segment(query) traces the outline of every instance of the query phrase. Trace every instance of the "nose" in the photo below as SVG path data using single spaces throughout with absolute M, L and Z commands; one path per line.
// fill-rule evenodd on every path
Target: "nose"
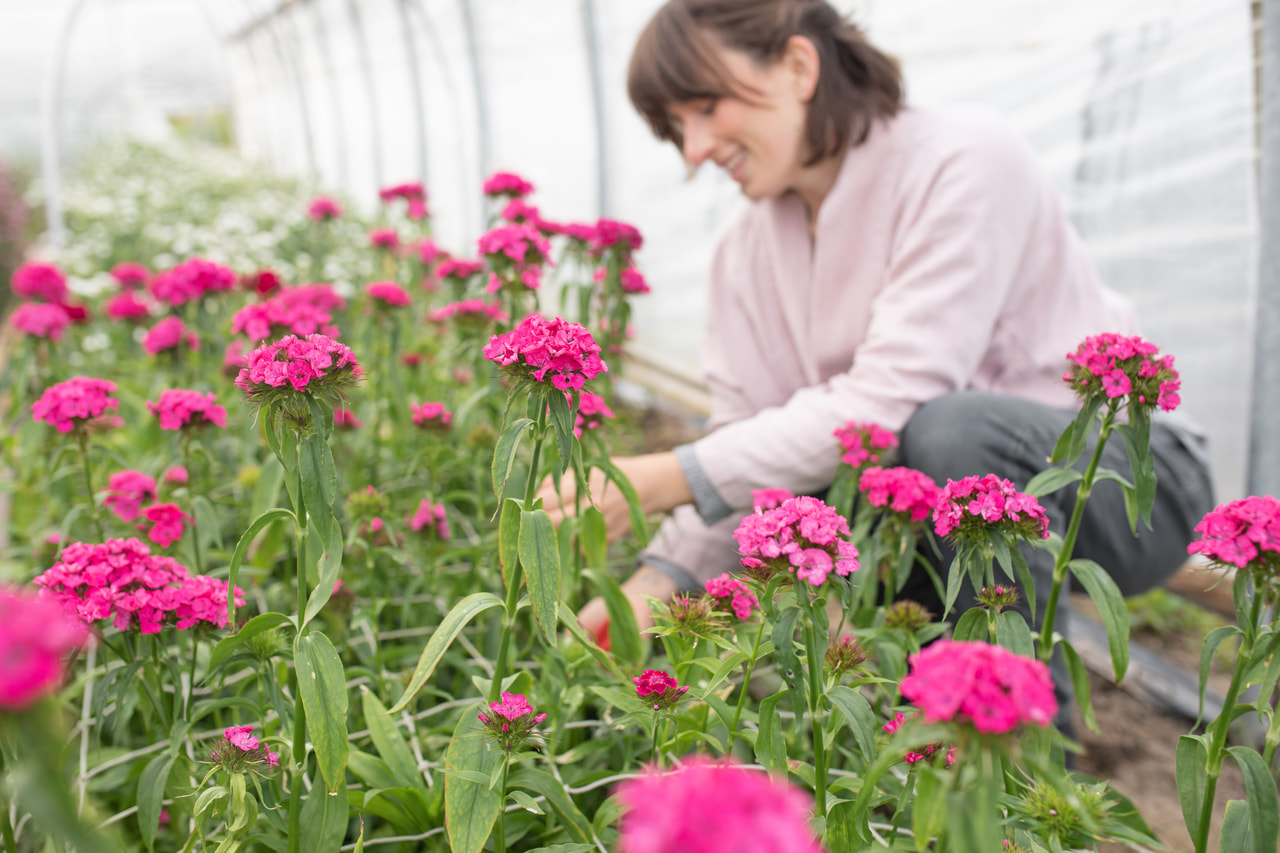
M 683 131 L 683 154 L 687 163 L 692 166 L 699 166 L 710 157 L 713 147 L 713 139 L 706 122 L 696 119 L 691 119 L 684 124 Z

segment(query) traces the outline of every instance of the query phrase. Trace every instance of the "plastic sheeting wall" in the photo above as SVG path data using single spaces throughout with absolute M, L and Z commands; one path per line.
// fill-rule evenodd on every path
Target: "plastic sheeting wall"
M 499 168 L 519 171 L 539 186 L 535 202 L 553 220 L 609 215 L 635 222 L 647 237 L 640 260 L 655 292 L 637 304 L 635 355 L 668 373 L 695 382 L 705 307 L 702 281 L 716 231 L 740 201 L 735 184 L 712 168 L 688 180 L 675 149 L 656 142 L 625 100 L 625 71 L 632 42 L 659 2 L 649 0 L 312 0 L 291 3 L 234 27 L 230 39 L 237 122 L 243 151 L 291 171 L 313 170 L 358 197 L 371 199 L 378 185 L 417 178 L 427 182 L 440 243 L 469 255 L 484 222 L 478 191 L 485 174 Z M 902 58 L 913 103 L 975 102 L 997 107 L 1025 133 L 1056 182 L 1106 281 L 1138 302 L 1149 337 L 1179 358 L 1187 410 L 1212 432 L 1220 498 L 1242 493 L 1245 472 L 1257 235 L 1252 25 L 1248 0 L 1082 0 L 1066 5 L 1045 0 L 893 0 L 845 2 L 879 43 Z M 592 39 L 600 74 L 593 77 Z

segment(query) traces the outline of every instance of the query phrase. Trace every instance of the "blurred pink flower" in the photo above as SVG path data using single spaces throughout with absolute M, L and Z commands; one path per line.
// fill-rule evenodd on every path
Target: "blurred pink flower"
M 504 196 L 514 198 L 527 196 L 534 191 L 534 186 L 529 182 L 517 174 L 510 172 L 503 172 L 499 171 L 490 176 L 483 184 L 483 193 L 489 197 Z
M 139 298 L 134 291 L 128 290 L 116 294 L 105 303 L 104 310 L 107 317 L 114 320 L 141 320 L 149 316 L 149 306 Z
M 180 485 L 188 483 L 189 479 L 189 473 L 185 467 L 181 466 L 172 466 L 164 472 L 163 477 L 165 481 L 175 485 Z
M 325 222 L 339 218 L 343 215 L 342 207 L 331 197 L 327 196 L 318 196 L 311 201 L 308 206 L 308 216 L 312 221 Z
M 204 393 L 183 389 L 168 389 L 160 393 L 158 402 L 148 401 L 146 405 L 150 412 L 158 417 L 161 429 L 168 430 L 178 430 L 187 427 L 198 427 L 210 424 L 224 428 L 227 424 L 227 413 L 224 407 L 216 403 L 216 398 L 213 392 Z
M 443 403 L 435 402 L 420 403 L 410 403 L 411 416 L 415 425 L 422 429 L 445 430 L 450 428 L 453 414 L 447 410 Z
M 109 272 L 118 284 L 127 289 L 146 284 L 152 275 L 148 267 L 140 263 L 127 261 L 116 264 Z
M 74 427 L 97 418 L 108 410 L 116 410 L 119 405 L 118 400 L 109 395 L 116 391 L 116 384 L 110 381 L 89 377 L 77 376 L 46 388 L 39 399 L 31 405 L 33 420 L 46 422 L 62 433 L 70 432 Z
M 855 468 L 868 464 L 876 464 L 880 461 L 883 451 L 897 446 L 898 442 L 895 434 L 872 422 L 850 422 L 836 429 L 834 433 L 844 450 L 842 461 Z
M 942 491 L 931 478 L 919 471 L 904 467 L 884 469 L 875 466 L 864 469 L 859 481 L 859 488 L 866 494 L 868 502 L 875 507 L 887 507 L 892 511 L 900 514 L 912 522 L 918 522 L 928 518 L 936 507 Z
M 584 390 L 580 394 L 579 406 L 575 423 L 574 432 L 575 436 L 581 438 L 585 430 L 595 430 L 602 424 L 605 419 L 612 419 L 616 417 L 614 413 L 609 407 L 602 396 Z
M 10 324 L 26 335 L 56 341 L 60 340 L 72 320 L 62 305 L 56 303 L 28 302 L 18 306 L 10 317 Z
M 84 646 L 89 639 L 85 624 L 68 613 L 56 602 L 21 589 L 0 585 L 0 711 L 21 711 L 54 690 L 62 683 L 65 673 L 64 658 L 70 653 Z
M 414 514 L 408 521 L 410 528 L 416 532 L 431 530 L 440 541 L 446 541 L 452 538 L 444 504 L 440 503 L 434 504 L 427 498 L 422 498 Z
M 148 290 L 157 301 L 175 306 L 199 299 L 208 294 L 232 289 L 237 279 L 235 272 L 225 266 L 200 258 L 192 258 L 154 276 L 148 283 Z
M 156 497 L 156 484 L 154 479 L 141 471 L 129 469 L 113 473 L 108 480 L 107 495 L 104 499 L 104 504 L 123 522 L 132 522 L 140 516 L 142 504 L 152 500 Z
M 143 516 L 152 525 L 146 532 L 149 539 L 162 547 L 168 547 L 183 537 L 186 523 L 191 518 L 175 503 L 161 503 L 152 505 L 144 509 Z M 140 530 L 146 529 L 147 524 L 138 524 Z
M 12 273 L 11 284 L 13 292 L 22 299 L 35 299 L 53 303 L 64 303 L 68 295 L 66 276 L 58 266 L 49 263 L 35 262 L 27 262 Z
M 392 281 L 380 281 L 367 284 L 365 290 L 368 296 L 377 303 L 390 307 L 403 307 L 412 304 L 412 299 L 409 293 L 397 283 Z
M 926 723 L 956 720 L 970 721 L 978 731 L 993 734 L 1006 733 L 1025 723 L 1048 727 L 1058 709 L 1048 668 L 1042 662 L 1022 657 L 1002 647 L 982 642 L 963 642 L 943 639 L 908 657 L 910 671 L 900 684 L 901 694 L 922 709 Z
M 765 488 L 752 490 L 753 509 L 762 510 L 774 509 L 795 496 L 790 490 L 783 488 Z
M 369 246 L 388 251 L 394 251 L 399 248 L 400 242 L 399 237 L 397 233 L 394 229 L 386 228 L 372 230 L 369 234 Z
M 143 347 L 145 351 L 153 356 L 165 351 L 175 350 L 184 343 L 188 349 L 195 350 L 199 345 L 199 339 L 195 332 L 188 331 L 184 323 L 179 317 L 173 316 L 161 320 L 147 332 L 143 340 Z

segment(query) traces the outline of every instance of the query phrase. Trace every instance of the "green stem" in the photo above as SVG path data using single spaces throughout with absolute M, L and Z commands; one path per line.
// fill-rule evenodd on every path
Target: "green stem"
M 501 776 L 500 791 L 500 807 L 494 830 L 495 853 L 506 853 L 505 826 L 505 819 L 507 788 L 507 778 L 509 770 L 509 762 L 508 757 L 505 753 L 502 759 L 504 764 Z
M 305 635 L 304 617 L 308 592 L 306 574 L 307 547 L 309 522 L 303 494 L 302 474 L 300 470 L 295 474 L 297 484 L 298 506 L 295 507 L 297 524 L 296 530 L 297 550 L 296 564 L 297 586 L 297 622 L 299 639 Z
M 1113 426 L 1116 411 L 1114 403 L 1103 412 L 1096 447 L 1078 488 L 1076 501 L 1061 548 L 1055 560 L 1050 594 L 1044 614 L 1038 649 L 1040 659 L 1047 663 L 1053 655 L 1053 634 L 1057 607 L 1061 591 L 1067 577 L 1069 564 L 1081 523 L 1085 506 L 1091 493 L 1103 450 Z
M 1224 748 L 1236 701 L 1243 686 L 1245 674 L 1252 656 L 1258 631 L 1258 620 L 1261 609 L 1262 595 L 1255 594 L 1251 605 L 1250 624 L 1244 627 L 1245 631 L 1230 684 L 1224 699 L 1221 712 L 1211 725 L 1204 795 L 1195 841 L 1195 853 L 1206 853 L 1217 782 L 1222 770 Z
M 661 768 L 661 755 L 658 748 L 658 734 L 660 719 L 660 712 L 655 710 L 654 717 L 651 756 L 651 761 L 656 767 Z
M 886 847 L 892 848 L 897 836 L 902 818 L 905 812 L 905 805 L 911 801 L 916 779 L 916 769 L 913 765 L 908 767 L 908 773 L 892 819 L 892 824 Z
M 735 737 L 748 693 L 748 689 L 752 673 L 756 664 L 765 625 L 765 621 L 762 616 L 755 640 L 751 657 L 747 664 L 741 690 L 730 729 L 729 736 L 729 744 L 731 745 Z
M 306 726 L 304 705 L 297 696 L 296 672 L 293 677 L 295 688 L 295 710 L 293 730 L 293 752 L 294 766 L 290 788 L 289 827 L 289 853 L 301 853 L 300 844 L 300 820 L 305 754 L 305 730 Z
M 817 634 L 818 627 L 814 618 L 812 601 L 807 590 L 803 594 L 808 612 L 804 631 L 809 667 L 809 711 L 812 733 L 814 757 L 815 813 L 820 817 L 826 817 L 826 802 L 827 772 L 824 736 L 820 720 L 821 703 L 823 695 L 823 657 L 819 652 L 819 646 Z
M 4 795 L 4 766 L 3 755 L 0 755 L 0 836 L 3 840 L 5 853 L 17 853 L 17 846 L 12 825 L 9 816 L 9 804 L 7 799 Z
M 102 541 L 106 540 L 105 530 L 102 525 L 96 504 L 91 478 L 91 465 L 88 446 L 87 432 L 83 424 L 77 424 L 75 430 L 81 454 L 84 479 L 87 491 L 90 515 L 99 537 Z
M 197 574 L 203 574 L 203 564 L 195 503 L 194 476 L 191 460 L 190 449 L 190 440 L 184 429 L 181 440 L 183 459 L 183 463 L 188 475 L 187 487 L 191 519 L 191 529 L 196 570 Z
M 189 712 L 194 688 L 194 678 L 197 664 L 198 648 L 198 641 L 195 634 L 191 632 L 190 636 L 191 646 L 191 656 L 188 674 L 188 683 L 183 706 L 183 717 Z

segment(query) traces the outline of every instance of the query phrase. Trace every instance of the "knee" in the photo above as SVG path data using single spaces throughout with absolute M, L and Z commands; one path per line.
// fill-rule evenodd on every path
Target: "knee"
M 901 464 L 924 472 L 940 484 L 967 476 L 994 473 L 1017 480 L 1022 472 L 1009 471 L 1011 456 L 1021 455 L 1010 452 L 1021 440 L 1016 434 L 1019 418 L 1007 410 L 1010 400 L 1002 395 L 973 391 L 963 391 L 943 395 L 920 406 L 900 433 L 899 455 Z

